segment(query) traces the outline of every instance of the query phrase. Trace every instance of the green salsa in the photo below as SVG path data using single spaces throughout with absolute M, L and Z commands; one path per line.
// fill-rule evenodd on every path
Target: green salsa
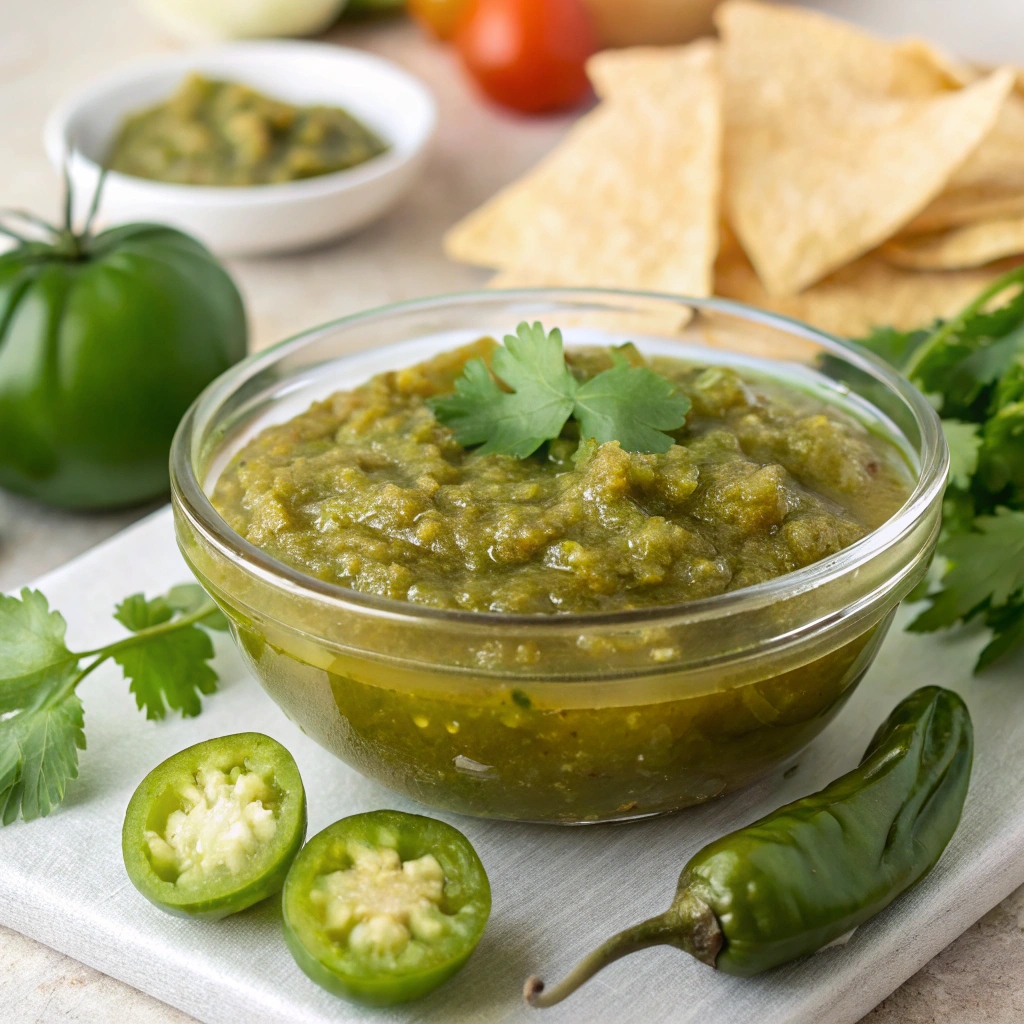
M 745 786 L 794 755 L 825 727 L 869 666 L 900 598 L 918 581 L 927 551 L 878 600 L 878 574 L 897 573 L 905 562 L 875 559 L 829 583 L 729 614 L 646 616 L 642 612 L 733 591 L 781 576 L 842 550 L 893 516 L 906 501 L 915 476 L 902 449 L 866 416 L 863 421 L 808 380 L 803 386 L 751 370 L 655 356 L 648 365 L 684 392 L 693 405 L 665 454 L 641 454 L 579 438 L 575 420 L 526 460 L 464 448 L 430 410 L 429 399 L 450 392 L 468 360 L 496 351 L 486 339 L 332 395 L 291 419 L 263 430 L 242 446 L 214 485 L 213 504 L 236 533 L 307 576 L 432 611 L 422 616 L 387 615 L 283 591 L 204 542 L 181 514 L 178 535 L 190 564 L 231 617 L 242 653 L 270 696 L 315 740 L 370 777 L 435 807 L 497 818 L 571 822 L 622 819 L 675 810 Z M 612 365 L 609 350 L 576 348 L 566 353 L 571 370 L 583 382 Z M 640 610 L 603 624 L 562 614 Z M 856 613 L 821 617 L 847 599 Z M 478 612 L 500 613 L 506 622 L 478 619 Z
M 493 351 L 493 342 L 485 340 L 408 369 L 383 374 L 350 391 L 338 392 L 288 422 L 264 430 L 241 450 L 216 484 L 213 504 L 233 529 L 255 545 L 309 575 L 366 593 L 438 608 L 505 613 L 591 613 L 670 605 L 744 588 L 812 564 L 847 547 L 892 516 L 908 497 L 911 476 L 899 448 L 836 406 L 777 380 L 661 357 L 649 364 L 689 396 L 693 408 L 665 454 L 627 452 L 616 442 L 581 441 L 571 420 L 560 437 L 527 459 L 468 451 L 436 420 L 425 400 L 449 390 L 468 358 Z M 583 381 L 611 365 L 607 351 L 579 349 L 567 353 L 572 372 Z
M 106 161 L 110 169 L 127 175 L 180 184 L 219 186 L 246 186 L 287 182 L 331 173 L 359 165 L 384 152 L 389 147 L 372 131 L 342 108 L 323 106 L 296 107 L 264 95 L 241 83 L 210 80 L 192 73 L 169 100 L 125 118 Z
M 266 638 L 235 619 L 241 653 L 272 699 L 311 737 L 366 776 L 426 804 L 466 814 L 505 819 L 562 822 L 591 822 L 643 817 L 695 805 L 751 784 L 804 748 L 838 712 L 870 664 L 888 625 L 886 620 L 829 653 L 782 672 L 770 661 L 752 681 L 727 686 L 728 670 L 722 675 L 722 686 L 700 691 L 679 676 L 619 680 L 616 694 L 608 686 L 533 684 L 526 678 L 513 684 L 481 674 L 478 685 L 439 672 L 404 670 L 358 657 L 337 656 L 321 669 L 316 651 L 283 635 Z M 599 676 L 599 657 L 582 650 L 580 660 Z M 648 695 L 660 680 L 663 692 L 686 694 L 659 700 Z M 544 658 L 540 645 L 528 653 Z

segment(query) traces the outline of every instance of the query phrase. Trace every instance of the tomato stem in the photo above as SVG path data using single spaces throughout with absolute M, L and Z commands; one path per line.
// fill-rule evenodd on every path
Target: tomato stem
M 30 214 L 31 219 L 45 228 L 55 236 L 53 247 L 57 254 L 69 260 L 79 260 L 87 256 L 92 229 L 99 209 L 107 173 L 107 168 L 102 168 L 93 194 L 82 230 L 76 232 L 74 226 L 74 191 L 71 177 L 69 160 L 66 160 L 63 167 L 64 195 L 64 219 L 63 228 L 59 230 Z
M 0 235 L 2 235 L 10 238 L 22 245 L 30 245 L 30 240 L 7 226 L 0 225 Z
M 51 224 L 43 218 L 27 210 L 18 208 L 5 208 L 0 210 L 0 217 L 14 218 L 28 223 L 52 236 L 59 234 L 58 230 Z
M 70 170 L 69 159 L 65 159 L 62 169 L 62 174 L 64 186 L 63 204 L 64 206 L 64 218 L 63 229 L 65 234 L 69 235 L 73 235 L 73 191 Z
M 108 171 L 108 168 L 102 167 L 81 234 L 81 239 L 86 240 L 90 237 L 94 221 L 98 212 L 105 183 Z

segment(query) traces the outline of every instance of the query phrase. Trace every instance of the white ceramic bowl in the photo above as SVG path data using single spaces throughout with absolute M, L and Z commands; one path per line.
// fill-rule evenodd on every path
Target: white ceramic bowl
M 354 231 L 383 214 L 410 188 L 420 168 L 437 119 L 433 96 L 416 79 L 388 61 L 358 51 L 315 42 L 263 41 L 236 43 L 140 60 L 93 82 L 63 100 L 48 117 L 43 137 L 49 159 L 57 169 L 69 160 L 78 216 L 84 214 L 96 185 L 101 164 L 125 115 L 167 99 L 188 72 L 197 71 L 208 77 L 238 81 L 297 106 L 319 103 L 344 107 L 379 134 L 391 147 L 383 154 L 351 169 L 293 182 L 247 187 L 213 187 L 163 183 L 110 172 L 104 190 L 100 219 L 107 224 L 144 220 L 170 224 L 196 236 L 219 254 L 250 255 L 308 247 Z

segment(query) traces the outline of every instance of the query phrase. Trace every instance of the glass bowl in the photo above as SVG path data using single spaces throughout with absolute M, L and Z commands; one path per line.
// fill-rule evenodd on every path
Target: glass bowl
M 268 693 L 307 734 L 360 772 L 428 805 L 478 816 L 544 822 L 578 823 L 636 818 L 680 809 L 745 786 L 795 756 L 836 714 L 874 658 L 899 602 L 923 576 L 936 543 L 948 457 L 937 415 L 919 392 L 870 354 L 795 322 L 728 302 L 610 291 L 547 289 L 463 294 L 400 304 L 342 319 L 290 339 L 235 366 L 211 385 L 185 416 L 173 444 L 171 470 L 177 539 L 192 570 L 228 616 L 239 650 Z M 318 398 L 484 335 L 502 336 L 524 319 L 562 328 L 567 345 L 634 341 L 641 350 L 749 367 L 825 396 L 901 446 L 916 483 L 898 514 L 839 554 L 757 586 L 673 606 L 596 614 L 518 615 L 439 610 L 356 592 L 305 575 L 243 540 L 218 515 L 207 496 L 230 457 L 262 427 L 292 418 Z

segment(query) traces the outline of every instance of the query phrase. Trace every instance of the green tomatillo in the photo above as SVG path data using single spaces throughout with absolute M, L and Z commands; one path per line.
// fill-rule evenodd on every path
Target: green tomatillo
M 198 241 L 169 227 L 152 224 L 124 224 L 94 235 L 90 231 L 99 193 L 84 229 L 77 234 L 72 227 L 70 189 L 63 229 L 54 228 L 33 215 L 14 210 L 0 224 L 0 233 L 14 239 L 16 246 L 0 258 L 0 486 L 50 503 L 71 508 L 111 508 L 139 503 L 159 496 L 168 489 L 168 453 L 175 428 L 187 408 L 208 383 L 246 354 L 246 320 L 241 295 L 225 270 Z M 10 226 L 14 217 L 44 237 L 35 240 Z

